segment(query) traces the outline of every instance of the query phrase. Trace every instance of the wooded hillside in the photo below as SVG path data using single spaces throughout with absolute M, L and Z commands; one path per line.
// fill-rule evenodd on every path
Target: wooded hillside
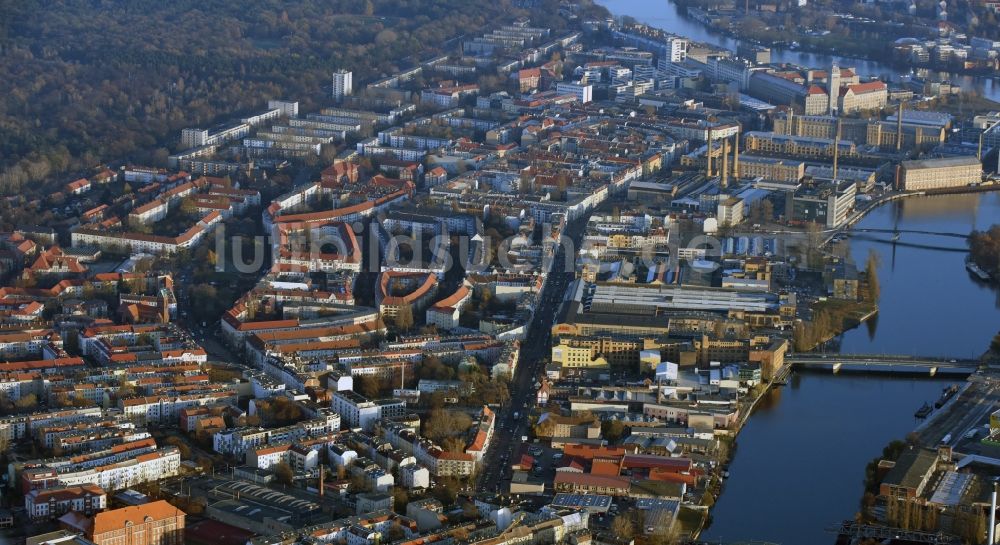
M 307 110 L 324 103 L 332 69 L 353 69 L 356 83 L 394 72 L 401 64 L 435 51 L 451 38 L 479 33 L 487 23 L 501 23 L 530 13 L 513 7 L 509 0 L 171 0 L 0 0 L 0 195 L 18 192 L 30 181 L 64 179 L 68 172 L 88 168 L 99 161 L 128 161 L 162 165 L 184 127 L 204 126 L 262 108 L 268 98 L 294 98 Z M 566 24 L 557 15 L 557 0 L 543 0 L 533 12 L 533 22 L 558 28 Z

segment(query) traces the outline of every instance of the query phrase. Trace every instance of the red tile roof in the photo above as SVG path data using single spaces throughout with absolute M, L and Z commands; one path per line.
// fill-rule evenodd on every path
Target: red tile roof
M 844 90 L 840 91 L 843 96 L 848 90 L 855 94 L 859 94 L 882 91 L 887 89 L 885 82 L 880 81 L 874 81 L 847 86 Z
M 164 500 L 159 500 L 154 502 L 136 506 L 132 506 L 100 512 L 94 516 L 88 537 L 92 539 L 103 534 L 124 529 L 128 523 L 138 526 L 145 524 L 147 517 L 155 521 L 161 521 L 173 518 L 185 518 L 185 513 Z

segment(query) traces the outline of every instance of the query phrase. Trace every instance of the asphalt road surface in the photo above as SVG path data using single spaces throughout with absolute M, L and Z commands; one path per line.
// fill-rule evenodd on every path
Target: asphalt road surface
M 485 492 L 501 492 L 503 483 L 509 479 L 511 458 L 519 449 L 522 443 L 522 436 L 528 435 L 528 410 L 534 405 L 536 392 L 534 384 L 544 374 L 544 364 L 551 352 L 551 327 L 566 294 L 575 277 L 573 261 L 567 272 L 566 261 L 566 248 L 560 245 L 554 258 L 551 270 L 542 293 L 542 297 L 521 347 L 519 362 L 512 377 L 510 390 L 511 394 L 510 402 L 498 411 L 497 427 L 490 447 L 483 459 L 477 490 Z M 586 216 L 567 226 L 565 234 L 574 242 L 573 252 L 578 248 L 587 220 Z M 514 418 L 515 411 L 519 416 Z

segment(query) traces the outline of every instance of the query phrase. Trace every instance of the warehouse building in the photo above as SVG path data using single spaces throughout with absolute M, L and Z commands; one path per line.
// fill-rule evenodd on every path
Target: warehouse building
M 903 161 L 900 166 L 897 179 L 897 185 L 900 190 L 909 191 L 918 191 L 954 187 L 961 187 L 982 182 L 982 163 L 975 157 L 950 157 L 946 158 Z

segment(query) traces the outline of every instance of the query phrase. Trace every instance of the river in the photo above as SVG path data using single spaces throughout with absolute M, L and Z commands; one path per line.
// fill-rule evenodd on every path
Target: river
M 833 544 L 835 536 L 825 531 L 827 527 L 853 517 L 860 503 L 866 464 L 880 453 L 885 444 L 910 432 L 916 423 L 913 414 L 922 402 L 936 399 L 948 381 L 939 379 L 874 377 L 861 375 L 832 375 L 806 372 L 792 374 L 787 386 L 769 392 L 739 435 L 735 454 L 729 467 L 730 475 L 712 512 L 713 521 L 701 537 L 721 541 L 761 540 L 784 545 Z
M 905 437 L 916 424 L 913 413 L 922 403 L 936 399 L 949 380 L 868 375 L 832 375 L 796 372 L 786 387 L 770 391 L 740 434 L 724 488 L 712 512 L 713 521 L 702 536 L 711 540 L 763 540 L 786 545 L 833 543 L 835 537 L 824 528 L 855 516 L 862 495 L 865 466 L 888 442 Z M 974 280 L 964 268 L 964 254 L 875 241 L 870 238 L 891 239 L 891 235 L 870 234 L 869 240 L 851 239 L 849 253 L 862 268 L 870 249 L 880 254 L 881 311 L 875 320 L 840 336 L 840 351 L 847 353 L 895 353 L 957 357 L 981 355 L 1000 326 L 1000 306 L 997 291 Z M 1000 221 L 1000 192 L 949 196 L 908 198 L 890 203 L 871 212 L 857 227 L 962 233 Z M 600 0 L 614 15 L 629 15 L 640 21 L 703 42 L 735 49 L 734 39 L 708 32 L 701 24 L 680 15 L 676 6 L 663 0 Z M 960 238 L 904 233 L 897 242 L 964 249 L 965 241 Z M 811 66 L 828 66 L 834 59 L 828 56 L 790 51 L 774 51 L 773 60 Z M 993 99 L 1000 99 L 1000 84 L 995 80 L 974 81 L 967 77 L 953 78 Z M 884 75 L 897 72 L 876 62 L 842 59 L 840 64 L 855 67 L 862 74 Z
M 871 323 L 843 334 L 840 350 L 849 353 L 899 353 L 930 356 L 977 357 L 987 348 L 989 341 L 1000 329 L 1000 303 L 996 289 L 975 280 L 964 267 L 965 253 L 936 251 L 864 240 L 852 240 L 851 251 L 856 263 L 863 265 L 870 250 L 878 251 L 881 262 L 879 273 L 881 295 L 879 316 Z M 881 228 L 940 232 L 967 233 L 973 229 L 985 229 L 994 223 L 1000 223 L 1000 192 L 911 198 L 894 201 L 873 211 L 858 224 L 857 228 Z M 965 248 L 965 240 L 950 237 L 903 233 L 898 242 L 947 247 Z M 890 235 L 874 235 L 888 240 Z
M 596 0 L 616 16 L 630 16 L 641 22 L 688 38 L 694 41 L 726 48 L 735 51 L 739 41 L 725 35 L 710 30 L 700 23 L 682 14 L 682 8 L 667 0 Z M 901 70 L 879 62 L 798 51 L 772 49 L 772 62 L 786 62 L 813 68 L 829 67 L 835 60 L 842 66 L 853 67 L 860 76 L 876 76 L 892 80 L 898 77 Z M 941 75 L 966 90 L 972 90 L 989 99 L 1000 102 L 1000 80 L 959 74 Z
M 834 542 L 824 528 L 854 515 L 861 497 L 865 466 L 890 440 L 902 438 L 916 425 L 913 413 L 923 402 L 934 400 L 949 380 L 939 379 L 795 373 L 788 387 L 772 391 L 741 432 L 730 468 L 731 475 L 713 512 L 713 522 L 704 535 L 707 539 L 759 539 L 786 544 Z M 881 296 L 878 320 L 843 334 L 840 349 L 846 353 L 885 353 L 965 357 L 981 355 L 1000 326 L 1000 308 L 995 290 L 973 279 L 964 268 L 964 254 L 904 246 L 869 240 L 852 240 L 850 252 L 856 262 L 863 265 L 871 249 L 879 253 Z M 857 227 L 963 233 L 1000 221 L 1000 192 L 962 195 L 909 198 L 889 203 L 870 213 Z M 898 242 L 957 248 L 965 247 L 960 238 L 903 233 Z

